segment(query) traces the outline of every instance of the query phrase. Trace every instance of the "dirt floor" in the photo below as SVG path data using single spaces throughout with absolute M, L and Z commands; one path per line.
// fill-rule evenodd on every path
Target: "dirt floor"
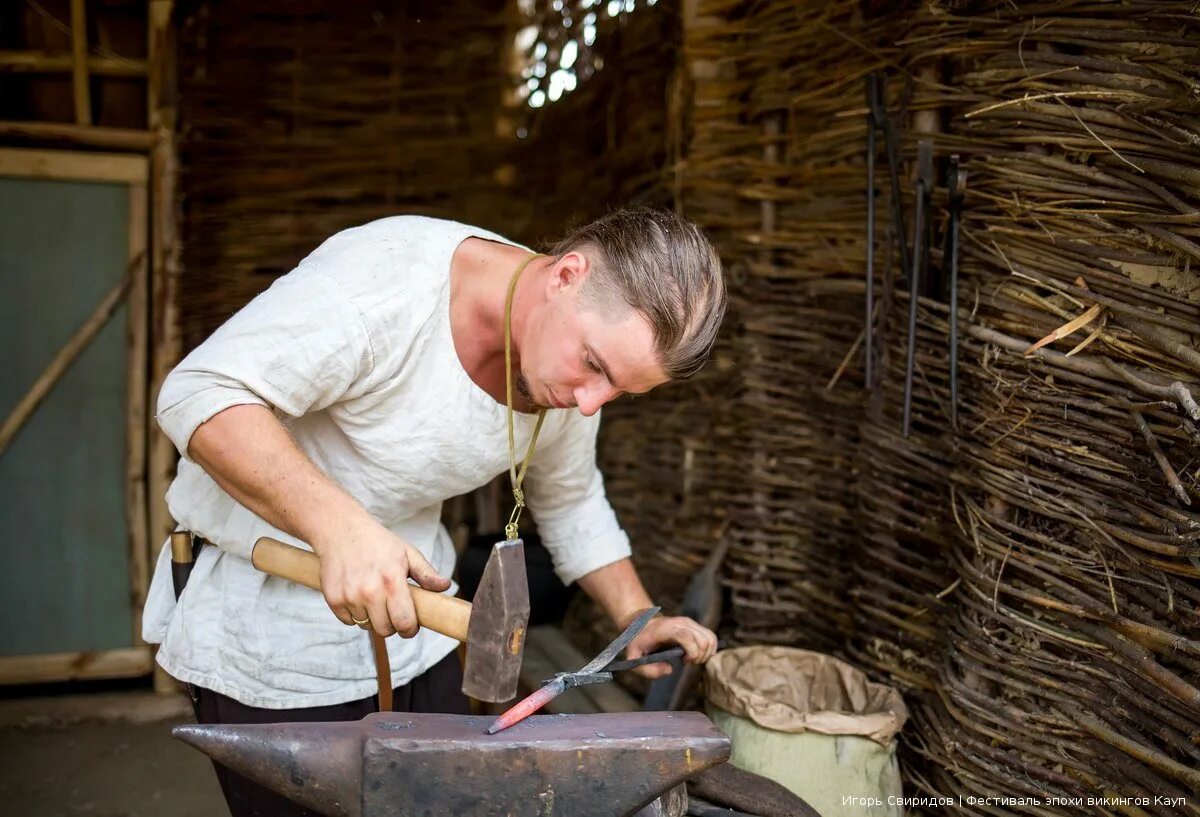
M 0 798 L 4 813 L 29 817 L 86 815 L 90 817 L 222 817 L 228 814 L 209 761 L 200 753 L 170 738 L 170 726 L 192 721 L 189 704 L 183 696 L 159 696 L 149 692 L 110 693 L 0 700 Z

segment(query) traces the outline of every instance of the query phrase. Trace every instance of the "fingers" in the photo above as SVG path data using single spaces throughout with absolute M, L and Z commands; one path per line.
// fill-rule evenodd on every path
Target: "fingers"
M 685 650 L 685 660 L 689 663 L 703 663 L 709 660 L 717 652 L 718 642 L 715 633 L 691 619 L 680 617 L 675 641 Z
M 636 659 L 665 645 L 676 644 L 684 651 L 683 661 L 692 664 L 702 664 L 711 658 L 717 650 L 718 642 L 715 633 L 691 619 L 684 617 L 666 617 L 652 620 L 626 649 L 627 658 Z M 671 673 L 671 664 L 657 663 L 644 666 L 635 670 L 647 678 L 662 677 Z
M 694 627 L 682 626 L 676 631 L 675 641 L 685 651 L 684 660 L 688 663 L 700 663 L 704 658 L 706 649 L 699 632 Z
M 402 579 L 390 587 L 386 602 L 387 611 L 390 616 L 390 624 L 394 631 L 404 638 L 411 638 L 417 634 L 419 627 L 416 612 L 408 582 Z
M 384 638 L 397 633 L 406 638 L 416 636 L 419 626 L 408 579 L 412 578 L 424 588 L 436 592 L 447 590 L 451 582 L 438 574 L 422 554 L 406 542 L 386 531 L 382 537 L 368 540 L 353 551 L 333 551 L 322 557 L 321 582 L 326 601 L 334 615 L 344 624 L 371 630 Z
M 350 621 L 346 623 L 367 629 L 371 627 L 370 616 L 366 608 L 360 605 L 351 605 L 346 608 L 349 615 Z
M 670 675 L 673 671 L 672 665 L 665 662 L 648 664 L 636 669 L 635 671 L 647 678 L 652 680 Z
M 410 545 L 407 549 L 408 563 L 408 573 L 422 588 L 436 592 L 444 591 L 450 587 L 450 581 L 438 574 L 423 555 Z

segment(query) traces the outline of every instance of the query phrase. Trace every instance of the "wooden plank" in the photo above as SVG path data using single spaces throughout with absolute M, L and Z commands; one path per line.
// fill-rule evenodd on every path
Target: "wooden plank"
M 128 648 L 90 652 L 53 653 L 34 655 L 0 657 L 0 685 L 9 685 L 72 680 L 139 677 L 151 673 L 152 653 L 148 646 Z
M 178 173 L 174 135 L 175 119 L 174 64 L 171 22 L 172 3 L 168 0 L 152 0 L 150 5 L 151 123 L 156 136 L 156 144 L 151 156 L 152 259 L 151 276 L 151 374 L 149 406 L 155 406 L 163 381 L 182 356 L 182 343 L 177 324 L 176 286 L 179 272 L 180 249 L 177 238 L 180 219 L 176 192 Z M 174 475 L 177 455 L 174 446 L 153 421 L 151 409 L 148 432 L 150 441 L 148 481 L 150 512 L 149 542 L 156 550 L 174 528 L 165 500 L 165 493 Z
M 526 651 L 533 647 L 542 660 L 547 661 L 550 671 L 537 680 L 552 678 L 555 672 L 576 670 L 585 665 L 592 658 L 585 655 L 569 642 L 557 625 L 540 625 L 529 629 L 526 639 Z M 579 692 L 590 701 L 591 711 L 604 712 L 631 712 L 641 710 L 638 701 L 617 683 L 605 683 L 576 688 L 573 692 Z M 542 665 L 538 664 L 536 669 L 543 671 Z M 567 711 L 585 711 L 579 709 Z
M 75 59 L 73 53 L 53 53 L 35 50 L 0 50 L 0 73 L 10 72 L 17 73 L 74 73 Z M 135 78 L 144 77 L 148 74 L 147 60 L 118 57 L 104 57 L 89 54 L 86 59 L 87 72 L 91 75 L 119 78 Z
M 155 140 L 151 155 L 151 176 L 150 361 L 147 422 L 148 459 L 147 466 L 148 544 L 156 552 L 174 526 L 165 501 L 165 493 L 175 472 L 176 452 L 173 445 L 158 427 L 152 416 L 164 378 L 180 359 L 182 346 L 176 320 L 175 288 L 179 270 L 177 179 L 176 149 L 174 138 L 175 118 L 174 45 L 172 21 L 173 0 L 150 0 L 148 8 L 148 123 Z M 179 688 L 178 683 L 155 663 L 154 668 L 154 690 L 169 695 Z
M 148 163 L 145 157 L 133 155 L 110 153 L 89 153 L 61 150 L 47 150 L 16 148 L 2 148 L 0 152 L 0 176 L 82 181 L 112 182 L 134 184 L 146 184 L 148 179 Z
M 76 123 L 80 125 L 90 125 L 92 121 L 88 66 L 87 41 L 87 26 L 85 0 L 71 0 L 71 24 L 73 63 L 72 70 Z
M 0 138 L 13 137 L 82 146 L 141 152 L 149 151 L 154 145 L 154 137 L 151 132 L 142 130 L 93 126 L 82 126 L 69 124 L 16 121 L 0 121 Z
M 129 257 L 134 265 L 128 298 L 127 347 L 129 357 L 127 385 L 126 436 L 126 508 L 130 549 L 129 568 L 133 626 L 133 643 L 141 644 L 142 614 L 147 594 L 149 573 L 148 513 L 146 491 L 146 433 L 148 421 L 147 394 L 149 376 L 148 323 L 148 213 L 147 190 L 146 185 L 134 185 L 129 188 Z

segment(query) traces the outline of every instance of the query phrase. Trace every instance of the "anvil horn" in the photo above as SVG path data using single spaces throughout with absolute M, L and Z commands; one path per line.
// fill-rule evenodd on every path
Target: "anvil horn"
M 322 729 L 314 729 L 314 723 L 300 723 L 256 725 L 183 725 L 172 728 L 173 736 L 199 750 L 220 764 L 310 809 L 332 817 L 358 817 L 361 813 L 362 769 L 362 733 L 357 722 L 319 724 Z

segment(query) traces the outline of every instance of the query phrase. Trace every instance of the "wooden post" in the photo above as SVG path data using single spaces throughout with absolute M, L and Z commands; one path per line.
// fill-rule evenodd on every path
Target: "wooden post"
M 142 130 L 93 126 L 81 126 L 72 124 L 23 121 L 0 121 L 0 137 L 13 136 L 47 142 L 147 153 L 153 145 L 152 133 Z
M 148 585 L 149 551 L 147 540 L 146 467 L 146 407 L 149 358 L 148 353 L 148 317 L 147 313 L 149 261 L 146 257 L 148 222 L 147 186 L 143 184 L 129 187 L 129 257 L 138 260 L 131 272 L 131 282 L 128 298 L 127 329 L 128 371 L 126 426 L 126 511 L 129 534 L 129 570 L 133 619 L 133 639 L 135 644 L 141 644 L 141 625 Z
M 148 121 L 155 140 L 151 158 L 151 264 L 149 285 L 150 353 L 146 419 L 147 459 L 148 547 L 156 554 L 174 526 L 165 501 L 165 493 L 175 472 L 176 454 L 173 444 L 159 429 L 154 417 L 158 394 L 166 376 L 180 358 L 182 345 L 177 325 L 175 294 L 179 271 L 177 177 L 175 132 L 176 110 L 174 32 L 172 22 L 173 0 L 150 0 L 148 30 L 148 62 L 149 66 Z M 157 691 L 167 693 L 178 691 L 178 684 L 155 663 L 154 686 Z
M 80 125 L 90 125 L 92 121 L 87 53 L 87 26 L 85 0 L 71 0 L 71 21 L 73 68 L 73 86 L 76 123 Z

